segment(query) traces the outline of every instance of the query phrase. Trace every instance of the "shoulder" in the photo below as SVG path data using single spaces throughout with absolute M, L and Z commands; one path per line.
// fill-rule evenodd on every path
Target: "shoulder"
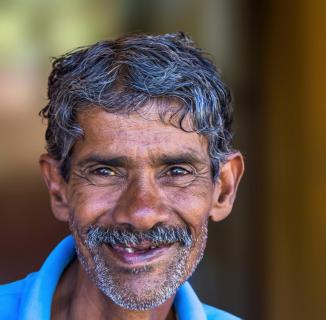
M 208 320 L 239 320 L 241 319 L 224 311 L 208 305 L 204 304 L 203 303 L 203 307 Z
M 23 279 L 13 282 L 6 284 L 0 285 L 0 311 L 1 319 L 12 320 L 16 319 L 19 309 L 20 303 L 23 293 L 25 289 L 33 279 L 35 277 L 35 273 L 32 273 Z

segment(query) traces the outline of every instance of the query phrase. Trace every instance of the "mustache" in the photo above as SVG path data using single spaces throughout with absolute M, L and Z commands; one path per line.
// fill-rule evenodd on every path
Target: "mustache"
M 193 240 L 190 229 L 187 227 L 160 225 L 156 225 L 152 228 L 145 231 L 139 231 L 132 227 L 127 227 L 123 228 L 119 227 L 112 227 L 106 228 L 95 226 L 90 227 L 87 232 L 86 245 L 93 248 L 97 247 L 103 244 L 107 244 L 112 246 L 116 245 L 135 246 L 140 244 L 146 241 L 155 246 L 172 244 L 175 243 L 180 243 L 181 246 L 188 247 L 192 246 Z

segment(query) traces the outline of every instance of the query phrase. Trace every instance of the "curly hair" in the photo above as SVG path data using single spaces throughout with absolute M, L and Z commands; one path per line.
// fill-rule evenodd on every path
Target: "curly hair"
M 48 121 L 48 126 L 45 134 L 48 153 L 55 159 L 59 161 L 61 174 L 68 182 L 70 169 L 70 160 L 74 143 L 84 133 L 77 120 L 78 114 L 91 106 L 101 108 L 108 112 L 115 113 L 128 113 L 136 111 L 151 100 L 177 99 L 181 107 L 178 111 L 179 127 L 184 130 L 182 122 L 186 116 L 190 116 L 194 131 L 206 137 L 208 141 L 208 151 L 212 166 L 212 174 L 215 179 L 218 175 L 220 163 L 224 161 L 227 155 L 233 152 L 231 145 L 232 137 L 231 127 L 232 117 L 230 89 L 223 83 L 213 62 L 197 47 L 191 39 L 182 32 L 162 35 L 149 35 L 143 34 L 122 36 L 114 41 L 102 41 L 89 46 L 80 48 L 54 59 L 53 68 L 48 81 L 48 104 L 40 111 L 40 115 Z

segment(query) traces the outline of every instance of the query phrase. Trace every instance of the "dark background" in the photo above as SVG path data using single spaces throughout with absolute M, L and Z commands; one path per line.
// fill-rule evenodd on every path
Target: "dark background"
M 61 54 L 73 48 L 107 38 L 113 38 L 125 32 L 145 32 L 162 33 L 182 30 L 190 33 L 198 44 L 211 54 L 233 92 L 235 115 L 235 146 L 243 152 L 246 162 L 246 172 L 241 184 L 233 213 L 223 222 L 210 226 L 208 248 L 204 259 L 191 281 L 202 300 L 248 319 L 324 319 L 326 313 L 325 294 L 326 248 L 325 244 L 326 216 L 324 206 L 326 184 L 325 111 L 326 2 L 321 0 L 274 1 L 234 0 L 181 0 L 63 1 L 14 0 L 0 2 L 0 217 L 0 283 L 12 281 L 38 269 L 51 249 L 68 233 L 66 226 L 56 221 L 51 214 L 46 190 L 38 170 L 38 157 L 44 150 L 44 125 L 36 114 L 46 103 L 46 84 L 50 66 L 50 56 Z

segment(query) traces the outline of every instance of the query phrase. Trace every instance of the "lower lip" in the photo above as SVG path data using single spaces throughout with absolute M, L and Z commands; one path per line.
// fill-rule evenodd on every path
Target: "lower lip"
M 142 252 L 136 253 L 138 252 L 129 253 L 125 251 L 118 251 L 114 249 L 110 246 L 106 246 L 113 254 L 118 260 L 124 264 L 132 265 L 134 267 L 138 265 L 141 265 L 149 263 L 155 260 L 160 258 L 169 251 L 169 249 L 173 246 L 171 245 L 167 245 L 169 246 L 165 246 L 153 249 L 147 250 L 149 251 Z

